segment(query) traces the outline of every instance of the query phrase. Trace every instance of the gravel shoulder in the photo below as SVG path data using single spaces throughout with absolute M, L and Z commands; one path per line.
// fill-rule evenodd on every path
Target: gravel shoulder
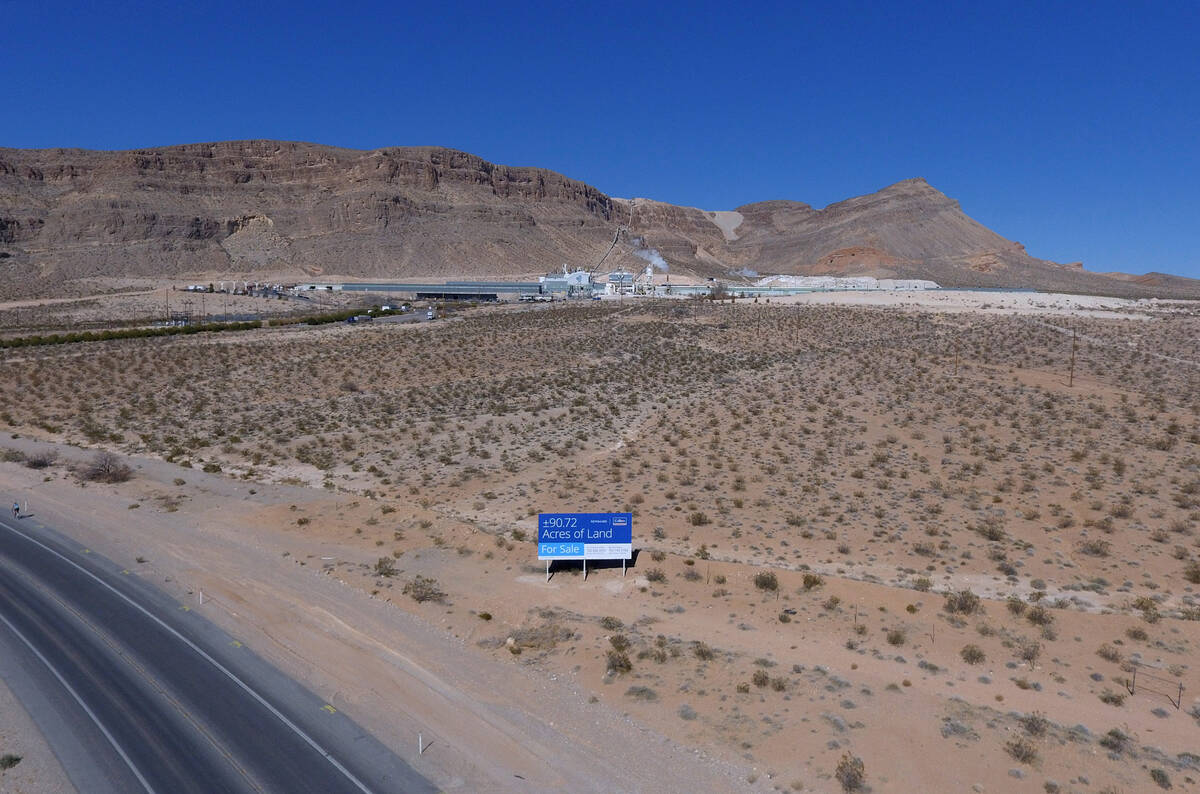
M 274 527 L 250 525 L 241 518 L 255 507 L 327 498 L 325 493 L 296 487 L 251 485 L 153 460 L 136 459 L 137 477 L 121 486 L 80 485 L 64 473 L 64 466 L 91 453 L 60 446 L 60 464 L 50 476 L 11 464 L 0 464 L 0 492 L 29 501 L 33 519 L 68 535 L 171 592 L 370 731 L 424 775 L 446 790 L 541 790 L 606 791 L 670 790 L 686 779 L 706 790 L 726 790 L 745 781 L 746 770 L 702 757 L 601 703 L 589 703 L 586 691 L 562 677 L 543 677 L 526 667 L 496 663 L 469 644 L 408 613 L 284 556 L 288 538 Z M 187 504 L 176 512 L 153 508 L 155 495 L 176 479 L 187 479 Z M 39 443 L 23 439 L 4 444 L 30 450 Z M 424 754 L 417 755 L 418 733 L 428 746 Z M 652 749 L 655 763 L 646 763 L 646 750 Z

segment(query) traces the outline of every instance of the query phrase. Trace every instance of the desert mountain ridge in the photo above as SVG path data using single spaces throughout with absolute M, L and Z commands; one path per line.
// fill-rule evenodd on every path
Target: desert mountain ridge
M 657 248 L 674 274 L 745 282 L 759 274 L 844 275 L 931 279 L 946 287 L 1013 287 L 1132 296 L 1200 297 L 1200 280 L 1153 273 L 1141 276 L 1089 273 L 1078 263 L 1064 265 L 1030 256 L 1021 244 L 1003 238 L 967 216 L 957 202 L 918 177 L 818 209 L 797 201 L 777 200 L 748 204 L 731 211 L 708 211 L 645 199 L 617 199 L 590 185 L 542 168 L 499 166 L 469 153 L 436 147 L 394 147 L 365 151 L 308 143 L 256 140 L 193 144 L 124 151 L 0 149 L 0 298 L 83 293 L 98 281 L 124 278 L 298 280 L 345 278 L 526 278 L 562 267 L 644 269 L 638 248 Z

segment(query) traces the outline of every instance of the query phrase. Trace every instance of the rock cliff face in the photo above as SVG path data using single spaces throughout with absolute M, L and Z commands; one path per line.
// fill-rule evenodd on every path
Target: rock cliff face
M 639 270 L 646 264 L 632 252 L 639 241 L 660 251 L 676 273 L 738 279 L 757 273 L 830 274 L 932 279 L 946 285 L 1026 286 L 1130 294 L 1171 291 L 1179 295 L 1200 285 L 1185 278 L 1133 280 L 1096 275 L 1030 257 L 1019 244 L 1003 239 L 963 214 L 957 203 L 918 178 L 818 210 L 798 202 L 770 201 L 717 213 L 642 199 L 615 199 L 590 186 L 543 169 L 496 165 L 466 153 L 427 146 L 361 151 L 302 143 L 243 141 L 117 152 L 0 149 L 0 298 L 94 290 L 96 278 L 156 277 L 180 280 L 228 278 L 287 280 L 340 276 L 381 278 L 534 276 L 567 264 L 592 268 L 608 250 L 620 224 L 629 228 L 604 265 Z

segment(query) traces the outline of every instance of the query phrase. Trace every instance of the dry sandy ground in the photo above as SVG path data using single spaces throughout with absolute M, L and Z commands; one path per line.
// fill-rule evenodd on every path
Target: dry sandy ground
M 667 301 L 550 308 L 499 307 L 420 327 L 292 329 L 229 339 L 106 343 L 92 348 L 21 351 L 21 366 L 0 367 L 5 446 L 32 452 L 43 438 L 114 447 L 136 457 L 138 475 L 124 486 L 79 485 L 64 466 L 72 451 L 44 471 L 0 462 L 0 492 L 31 493 L 41 517 L 186 598 L 202 586 L 210 616 L 359 721 L 445 787 L 466 790 L 839 790 L 838 763 L 860 757 L 871 791 L 1156 791 L 1155 774 L 1181 792 L 1198 789 L 1200 603 L 1190 571 L 1200 547 L 1200 408 L 1194 313 L 1137 318 L 1113 305 L 1108 316 L 1081 316 L 1073 384 L 1062 325 L 1075 300 L 1055 317 L 888 308 Z M 584 577 L 565 566 L 547 583 L 531 542 L 537 510 L 633 510 L 640 554 L 626 578 L 609 566 Z M 1134 661 L 1185 694 L 1179 709 L 1144 685 L 1132 696 L 1123 686 Z M 419 760 L 410 742 L 418 729 L 441 742 Z M 419 602 L 409 596 L 425 578 L 446 595 Z M 983 601 L 948 599 L 968 588 Z
M 126 486 L 79 486 L 58 472 L 47 475 L 0 463 L 0 490 L 28 499 L 36 519 L 61 530 L 175 594 L 319 694 L 324 700 L 353 717 L 445 790 L 480 791 L 532 790 L 611 791 L 669 790 L 680 780 L 691 780 L 708 790 L 726 790 L 745 775 L 739 767 L 698 756 L 615 710 L 587 701 L 586 693 L 569 677 L 493 663 L 444 627 L 445 618 L 423 621 L 347 585 L 330 563 L 363 555 L 333 540 L 316 542 L 314 553 L 295 560 L 286 550 L 297 541 L 260 520 L 268 505 L 306 505 L 324 495 L 304 489 L 272 486 L 253 487 L 156 461 L 140 461 L 136 478 Z M 38 761 L 44 750 L 29 721 L 18 719 L 1 734 Z M 31 791 L 59 791 L 52 764 L 46 763 L 24 777 Z M 415 742 L 421 731 L 429 748 L 418 757 Z M 189 486 L 174 486 L 175 477 L 188 477 Z M 652 748 L 655 762 L 646 765 L 643 755 Z M 62 449 L 64 463 L 80 455 Z M 8 441 L 31 451 L 40 446 Z M 204 606 L 197 605 L 197 591 L 204 593 Z
M 0 678 L 0 756 L 11 754 L 20 757 L 19 764 L 7 770 L 0 771 L 0 792 L 7 794 L 39 794 L 43 792 L 70 792 L 74 790 L 54 754 L 21 704 Z

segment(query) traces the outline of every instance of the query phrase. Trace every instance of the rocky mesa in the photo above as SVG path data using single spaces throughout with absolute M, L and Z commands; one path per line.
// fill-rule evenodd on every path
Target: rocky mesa
M 1200 281 L 1175 277 L 1138 277 L 1093 273 L 1029 256 L 1020 244 L 1004 239 L 967 216 L 955 201 L 918 178 L 820 209 L 793 201 L 768 201 L 719 213 L 643 199 L 618 199 L 582 182 L 541 168 L 500 166 L 467 153 L 434 147 L 401 147 L 364 151 L 296 142 L 238 141 L 113 152 L 67 149 L 0 151 L 0 298 L 94 293 L 98 281 L 126 278 L 295 280 L 320 278 L 511 277 L 540 274 L 565 264 L 592 268 L 619 239 L 603 266 L 637 269 L 646 265 L 633 251 L 640 246 L 658 248 L 677 274 L 743 280 L 758 274 L 845 275 L 931 279 L 947 286 L 1025 287 L 1122 295 L 1200 296 Z

